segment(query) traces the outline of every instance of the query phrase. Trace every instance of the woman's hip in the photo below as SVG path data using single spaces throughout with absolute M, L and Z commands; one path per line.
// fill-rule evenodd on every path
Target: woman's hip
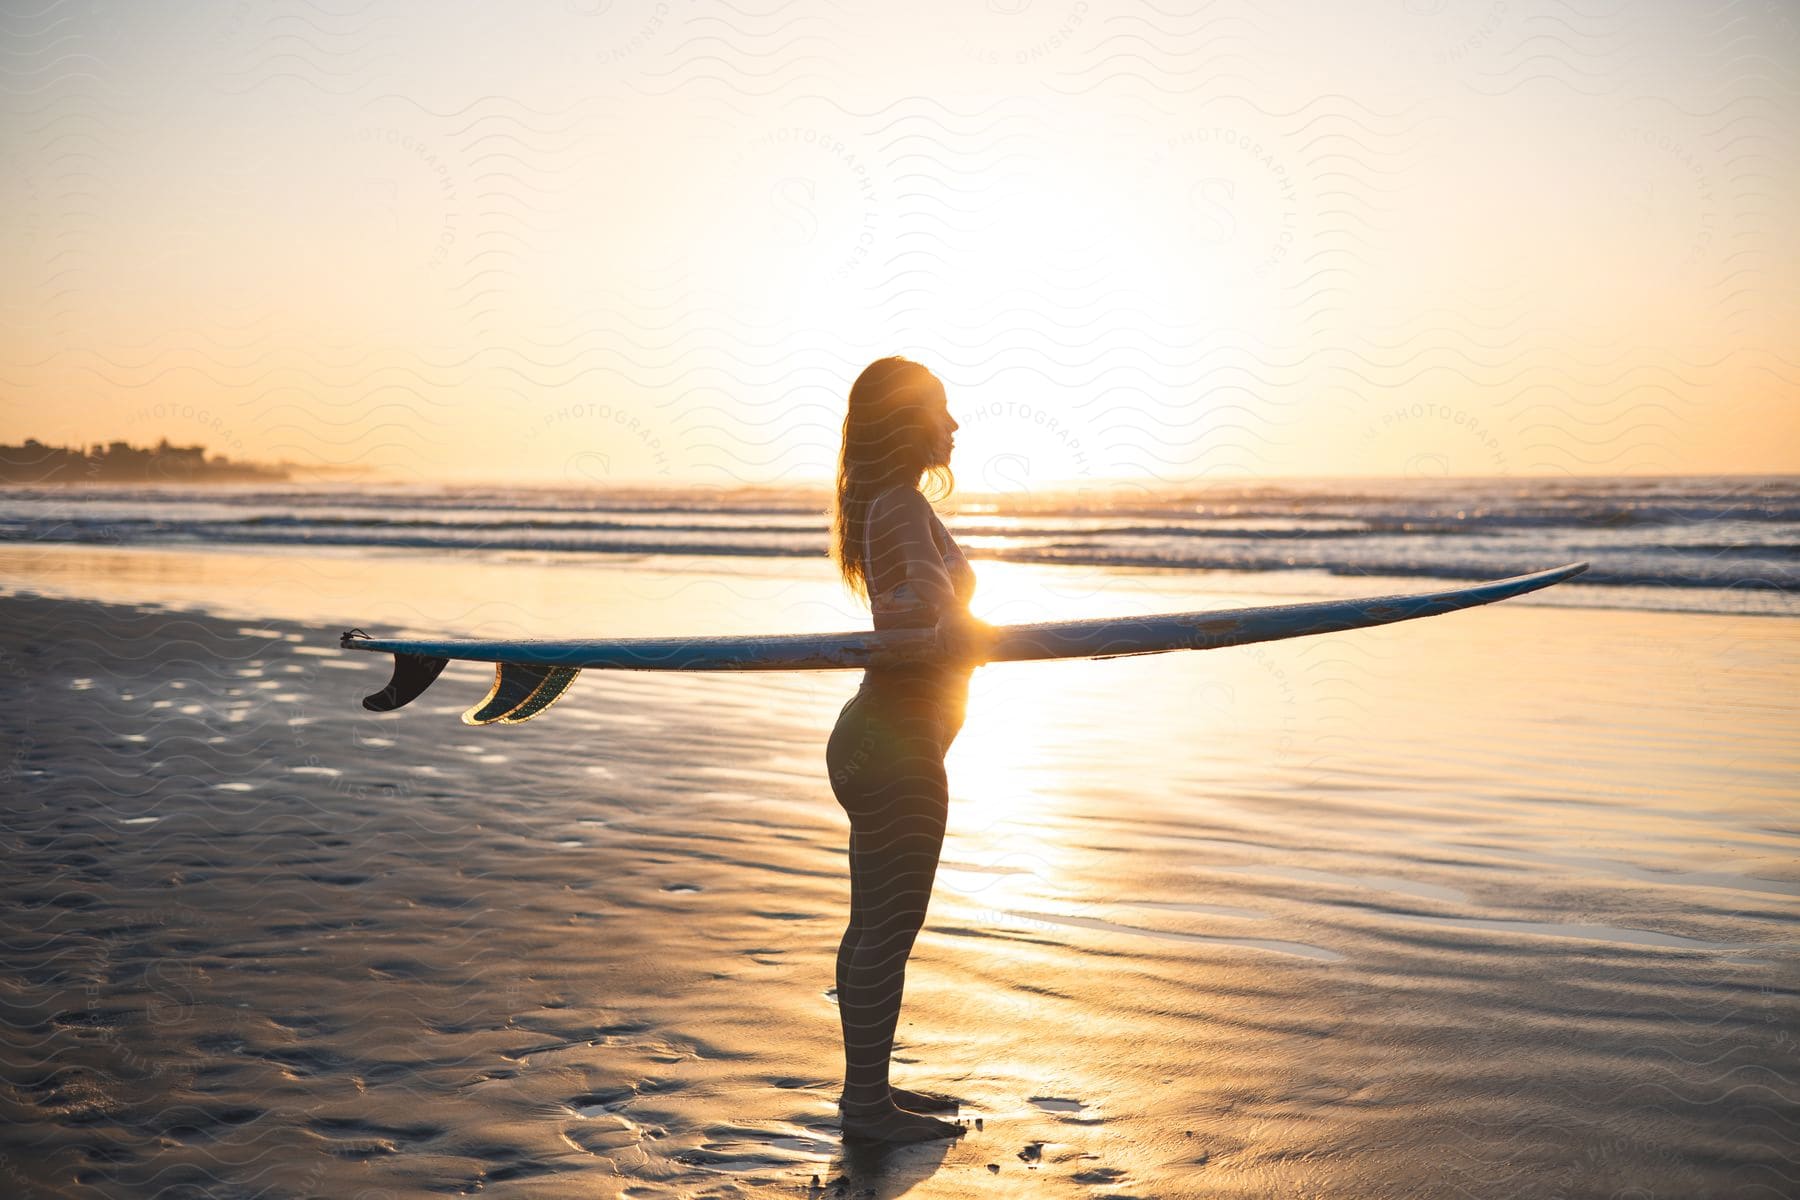
M 869 675 L 840 711 L 837 725 L 860 724 L 874 728 L 885 741 L 907 742 L 920 738 L 943 745 L 961 728 L 966 710 L 967 679 L 920 676 L 902 677 Z
M 875 803 L 891 803 L 901 792 L 942 790 L 945 736 L 953 736 L 940 706 L 923 698 L 872 694 L 866 690 L 857 692 L 843 707 L 826 746 L 826 760 L 833 793 L 853 816 Z

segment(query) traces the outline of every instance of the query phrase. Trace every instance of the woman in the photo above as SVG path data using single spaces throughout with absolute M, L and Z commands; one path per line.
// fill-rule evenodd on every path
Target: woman
M 928 369 L 905 358 L 884 358 L 865 368 L 850 391 L 837 484 L 832 556 L 849 588 L 869 598 L 875 629 L 936 627 L 940 655 L 926 664 L 867 670 L 857 693 L 845 704 L 827 746 L 832 791 L 850 818 L 851 917 L 837 956 L 837 993 L 847 1064 L 841 1105 L 843 1133 L 889 1141 L 914 1141 L 960 1135 L 962 1126 L 927 1115 L 927 1110 L 955 1110 L 956 1101 L 890 1086 L 889 1065 L 908 955 L 924 920 L 944 836 L 948 803 L 943 757 L 963 722 L 972 659 L 987 628 L 966 613 L 975 580 L 966 560 L 917 487 L 926 471 L 947 486 L 956 421 L 948 414 L 944 386 Z

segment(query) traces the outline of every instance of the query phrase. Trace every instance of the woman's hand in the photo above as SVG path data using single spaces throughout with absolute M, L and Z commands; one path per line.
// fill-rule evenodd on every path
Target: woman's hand
M 966 609 L 956 608 L 947 612 L 936 626 L 936 642 L 939 653 L 955 662 L 978 664 L 986 661 L 986 656 L 994 635 L 993 626 L 970 615 Z

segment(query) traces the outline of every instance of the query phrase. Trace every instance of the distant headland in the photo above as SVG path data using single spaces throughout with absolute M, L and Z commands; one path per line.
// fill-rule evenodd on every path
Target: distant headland
M 155 447 L 135 447 L 121 440 L 88 448 L 51 447 L 28 437 L 22 445 L 0 445 L 0 484 L 173 482 L 178 483 L 277 482 L 289 480 L 289 466 L 235 462 L 224 456 L 207 457 L 204 445 L 174 446 L 165 437 Z

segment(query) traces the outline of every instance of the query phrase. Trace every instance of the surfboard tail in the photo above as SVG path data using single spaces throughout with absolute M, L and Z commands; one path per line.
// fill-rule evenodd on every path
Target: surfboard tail
M 579 674 L 579 669 L 514 663 L 497 663 L 494 684 L 485 697 L 461 716 L 464 723 L 473 725 L 522 723 L 544 713 L 565 694 Z M 409 704 L 432 685 L 448 664 L 449 658 L 392 650 L 394 661 L 393 672 L 387 687 L 362 699 L 363 708 L 376 712 L 390 712 Z M 344 632 L 339 643 L 346 648 L 371 648 L 355 645 L 358 640 L 369 640 L 361 629 Z

